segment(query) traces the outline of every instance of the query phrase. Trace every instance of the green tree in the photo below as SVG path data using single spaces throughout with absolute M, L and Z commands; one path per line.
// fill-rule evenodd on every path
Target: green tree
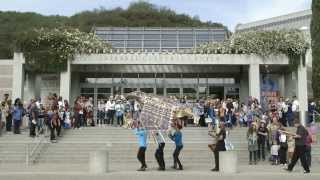
M 320 0 L 313 0 L 312 3 L 312 13 L 311 30 L 312 48 L 313 64 L 312 62 L 313 69 L 312 78 L 312 82 L 314 97 L 319 99 L 320 97 Z

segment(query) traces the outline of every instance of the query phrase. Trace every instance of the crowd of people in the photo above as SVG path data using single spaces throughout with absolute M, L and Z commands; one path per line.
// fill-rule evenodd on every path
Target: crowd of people
M 259 103 L 259 102 L 256 98 L 250 97 L 244 102 L 240 103 L 238 99 L 227 98 L 223 100 L 217 99 L 213 99 L 199 100 L 196 104 L 193 109 L 193 113 L 194 123 L 199 125 L 203 127 L 207 126 L 207 123 L 218 119 L 226 124 L 226 126 L 231 127 L 237 126 L 244 127 L 249 127 L 254 120 L 258 118 L 264 121 L 268 124 L 273 121 L 277 121 L 285 127 L 294 127 L 294 114 L 299 113 L 299 102 L 295 96 L 292 99 L 280 97 L 278 101 L 265 100 L 263 103 Z M 314 101 L 310 101 L 308 108 L 308 116 L 307 123 L 309 124 L 315 121 L 316 105 Z M 181 100 L 181 103 L 188 103 L 184 100 Z
M 190 103 L 186 97 L 179 100 L 178 104 L 191 109 L 192 118 L 191 119 L 192 123 L 202 127 L 209 127 L 209 132 L 208 134 L 211 139 L 208 145 L 209 149 L 214 153 L 215 161 L 215 167 L 212 171 L 219 171 L 219 151 L 226 151 L 226 143 L 227 129 L 231 129 L 237 127 L 244 127 L 248 128 L 247 135 L 249 164 L 254 165 L 261 161 L 270 160 L 273 165 L 283 165 L 288 171 L 292 170 L 299 157 L 306 173 L 310 172 L 309 168 L 311 165 L 311 146 L 315 141 L 316 131 L 313 125 L 315 121 L 316 105 L 314 102 L 310 102 L 308 108 L 308 114 L 307 127 L 302 126 L 297 116 L 299 109 L 299 103 L 295 96 L 291 99 L 279 98 L 279 101 L 269 101 L 265 100 L 260 103 L 257 99 L 250 97 L 244 102 L 240 103 L 238 99 L 213 99 L 209 98 L 200 100 L 195 103 Z M 0 120 L 0 136 L 4 130 L 7 132 L 13 131 L 14 134 L 20 134 L 20 127 L 28 127 L 30 137 L 35 137 L 42 134 L 47 135 L 50 131 L 50 138 L 51 142 L 57 142 L 57 136 L 62 136 L 62 129 L 68 128 L 77 129 L 81 129 L 87 126 L 92 126 L 105 127 L 109 125 L 134 129 L 139 138 L 139 145 L 138 158 L 141 163 L 140 171 L 146 170 L 145 154 L 147 143 L 147 131 L 142 127 L 139 117 L 143 107 L 137 100 L 128 100 L 122 95 L 111 96 L 107 101 L 99 100 L 96 109 L 92 98 L 87 98 L 83 96 L 78 96 L 72 108 L 68 101 L 63 99 L 55 94 L 50 95 L 42 101 L 40 98 L 31 99 L 29 103 L 24 104 L 19 98 L 15 99 L 13 104 L 8 94 L 4 94 L 4 99 L 1 103 Z M 177 117 L 169 132 L 165 133 L 174 141 L 176 145 L 173 155 L 174 162 L 172 168 L 180 170 L 184 170 L 178 156 L 183 148 L 181 129 L 189 123 L 190 117 L 183 116 Z M 152 132 L 153 136 L 158 145 L 155 156 L 159 165 L 159 170 L 165 170 L 165 164 L 163 156 L 163 151 L 165 146 L 164 135 L 162 131 Z M 297 133 L 290 133 L 286 128 L 295 126 L 297 127 Z M 267 158 L 268 151 L 270 156 Z

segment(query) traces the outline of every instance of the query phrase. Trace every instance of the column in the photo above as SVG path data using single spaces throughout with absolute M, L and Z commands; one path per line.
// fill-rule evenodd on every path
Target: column
M 249 84 L 248 79 L 249 81 L 248 75 L 247 68 L 242 67 L 242 70 L 240 76 L 240 88 L 239 90 L 240 102 L 245 102 L 247 98 L 249 95 Z
M 307 110 L 308 110 L 308 104 L 307 85 L 307 66 L 302 64 L 302 61 L 301 61 L 297 71 L 298 80 L 297 87 L 297 96 L 299 103 L 299 108 L 300 112 L 299 114 L 300 122 L 304 125 L 306 125 L 306 119 L 305 115 Z
M 283 74 L 282 73 L 279 77 L 279 84 L 280 96 L 285 97 L 285 75 Z
M 67 67 L 66 71 L 60 73 L 60 96 L 61 96 L 63 100 L 68 100 L 66 101 L 70 102 L 70 97 L 71 81 L 71 65 L 69 60 L 67 63 Z
M 24 68 L 23 66 L 25 62 L 25 60 L 22 53 L 14 53 L 13 66 L 13 77 L 12 92 L 12 96 L 13 102 L 16 98 L 20 98 L 23 99 L 24 83 Z
M 251 96 L 258 99 L 260 103 L 260 69 L 259 64 L 250 64 L 249 67 L 249 96 Z

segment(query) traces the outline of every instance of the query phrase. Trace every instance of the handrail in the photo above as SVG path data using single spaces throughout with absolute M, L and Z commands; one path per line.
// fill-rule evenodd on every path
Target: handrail
M 29 148 L 30 144 L 31 143 L 27 143 L 26 148 L 26 164 L 28 167 L 30 163 L 30 159 L 32 163 L 33 162 L 35 161 L 31 160 L 35 158 L 33 158 L 38 148 L 42 145 L 45 138 L 44 139 L 44 135 L 43 137 L 42 135 L 40 139 L 32 149 L 31 152 L 29 151 L 30 147 Z

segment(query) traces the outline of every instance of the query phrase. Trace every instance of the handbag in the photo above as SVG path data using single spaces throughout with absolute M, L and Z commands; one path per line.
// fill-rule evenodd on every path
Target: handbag
M 206 123 L 211 123 L 212 121 L 213 120 L 209 117 L 205 118 L 205 120 Z

